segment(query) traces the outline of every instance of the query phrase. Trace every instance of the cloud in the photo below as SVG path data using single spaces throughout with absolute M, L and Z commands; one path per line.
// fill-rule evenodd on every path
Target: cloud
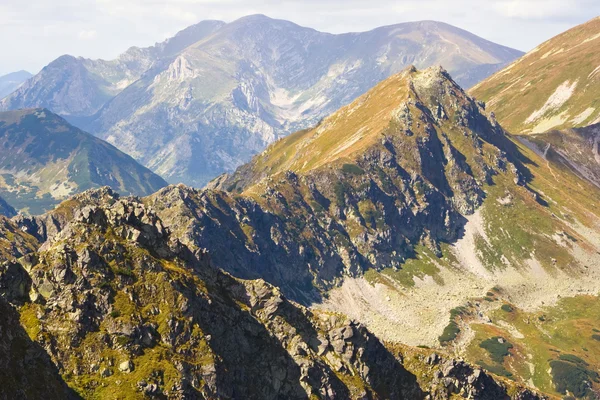
M 81 40 L 91 40 L 96 39 L 97 35 L 97 31 L 92 29 L 93 30 L 83 30 L 79 32 L 79 35 L 78 35 Z

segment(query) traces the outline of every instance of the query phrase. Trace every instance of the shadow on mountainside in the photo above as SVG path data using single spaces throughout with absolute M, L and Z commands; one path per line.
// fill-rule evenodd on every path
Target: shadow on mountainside
M 21 399 L 46 399 L 67 400 L 82 399 L 79 395 L 69 388 L 60 375 L 57 369 L 44 349 L 37 343 L 31 340 L 24 328 L 19 324 L 19 314 L 4 298 L 0 297 L 0 362 L 0 399 L 6 400 Z

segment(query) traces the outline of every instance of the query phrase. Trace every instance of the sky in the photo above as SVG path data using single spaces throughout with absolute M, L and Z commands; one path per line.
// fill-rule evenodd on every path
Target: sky
M 332 33 L 364 31 L 380 26 L 419 20 L 434 20 L 446 22 L 469 31 L 491 41 L 525 51 L 532 49 L 542 42 L 576 25 L 600 15 L 600 0 L 334 0 L 315 0 L 293 1 L 271 0 L 9 0 L 0 0 L 0 75 L 23 69 L 35 73 L 54 59 L 63 54 L 93 58 L 112 59 L 131 46 L 146 47 L 170 37 L 183 28 L 205 19 L 216 19 L 229 22 L 246 15 L 261 13 L 270 17 L 289 20 L 301 25 Z

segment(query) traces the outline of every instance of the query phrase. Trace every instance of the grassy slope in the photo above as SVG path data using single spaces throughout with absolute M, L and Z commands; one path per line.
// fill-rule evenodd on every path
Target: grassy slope
M 470 90 L 471 95 L 486 102 L 490 111 L 494 111 L 500 123 L 512 133 L 542 132 L 552 128 L 558 129 L 568 127 L 589 125 L 600 118 L 600 102 L 596 94 L 600 86 L 600 54 L 596 51 L 600 38 L 600 18 L 595 18 L 545 42 L 506 68 L 480 83 Z M 537 119 L 528 120 L 533 113 L 540 110 L 561 85 L 566 83 L 570 86 L 577 81 L 574 92 L 564 103 L 556 101 L 557 106 L 540 115 Z

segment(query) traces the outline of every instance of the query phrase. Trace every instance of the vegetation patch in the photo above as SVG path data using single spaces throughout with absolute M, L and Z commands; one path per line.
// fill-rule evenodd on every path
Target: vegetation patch
M 589 369 L 587 363 L 577 356 L 567 354 L 559 356 L 559 360 L 554 360 L 550 361 L 551 372 L 556 391 L 562 394 L 567 394 L 567 391 L 579 399 L 587 396 L 591 393 L 593 382 L 599 382 L 600 377 L 598 373 Z
M 450 321 L 448 325 L 445 328 L 442 334 L 443 335 L 440 335 L 438 339 L 441 345 L 446 345 L 451 342 L 457 337 L 460 332 L 460 329 L 458 325 L 455 321 Z
M 511 305 L 507 304 L 503 304 L 501 307 L 501 310 L 505 312 L 510 313 L 514 311 L 514 309 Z
M 348 164 L 343 164 L 342 169 L 343 172 L 347 174 L 354 175 L 362 175 L 366 172 L 356 164 L 352 164 L 346 163 Z
M 488 351 L 491 359 L 496 363 L 501 364 L 504 362 L 504 358 L 510 354 L 509 350 L 514 346 L 503 338 L 498 336 L 486 340 L 480 343 L 479 347 L 480 347 Z

